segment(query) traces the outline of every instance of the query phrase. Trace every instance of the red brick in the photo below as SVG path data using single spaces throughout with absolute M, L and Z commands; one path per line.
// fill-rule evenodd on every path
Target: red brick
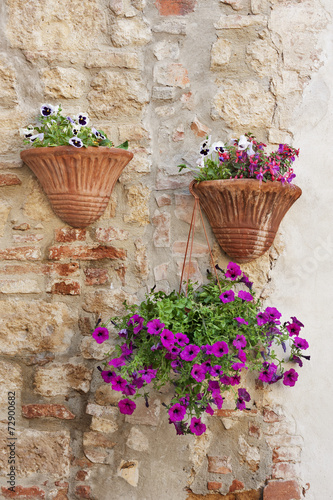
M 90 268 L 88 268 L 84 270 L 85 276 L 86 277 L 85 282 L 86 285 L 101 285 L 107 283 L 109 279 L 108 273 L 106 269 Z
M 65 481 L 58 480 L 56 481 L 55 482 L 55 486 L 60 487 L 66 490 L 67 493 L 69 488 L 69 483 Z
M 272 478 L 275 479 L 292 479 L 296 477 L 298 475 L 294 464 L 286 462 L 287 463 L 281 462 L 279 463 L 275 463 L 272 468 Z
M 153 223 L 156 228 L 153 235 L 153 239 L 155 247 L 170 247 L 170 227 L 171 217 L 169 213 L 165 212 L 161 213 L 157 210 L 152 220 Z
M 123 249 L 118 249 L 111 246 L 104 246 L 100 245 L 96 247 L 84 246 L 55 246 L 49 248 L 49 259 L 54 260 L 58 260 L 70 258 L 81 260 L 94 260 L 109 259 L 113 260 L 116 259 L 120 259 L 124 260 L 126 257 L 126 251 Z
M 30 404 L 26 405 L 22 405 L 22 415 L 26 418 L 30 419 L 34 418 L 51 417 L 62 419 L 70 420 L 75 418 L 75 415 L 68 410 L 64 405 L 60 404 Z
M 208 490 L 212 490 L 214 491 L 218 490 L 222 487 L 222 483 L 220 482 L 213 481 L 209 481 L 208 483 L 207 481 L 207 488 Z
M 283 415 L 279 415 L 275 412 L 272 410 L 268 408 L 264 408 L 263 411 L 263 419 L 265 422 L 272 423 L 279 422 L 285 419 Z
M 41 490 L 39 487 L 35 486 L 29 487 L 25 487 L 17 485 L 14 492 L 7 489 L 8 488 L 1 487 L 3 498 L 11 498 L 25 500 L 45 500 L 45 491 Z
M 273 461 L 274 463 L 281 462 L 300 462 L 301 458 L 301 448 L 297 447 L 286 447 L 280 446 L 282 447 L 278 447 L 274 448 L 273 453 Z
M 121 282 L 122 286 L 125 286 L 126 282 L 126 278 L 125 280 L 126 275 L 127 267 L 126 267 L 122 265 L 121 266 L 115 269 L 115 271 L 119 278 Z
M 172 201 L 171 196 L 166 194 L 164 194 L 156 196 L 156 202 L 159 207 L 161 207 L 171 205 Z
M 234 479 L 229 489 L 229 493 L 230 492 L 240 491 L 244 489 L 244 483 L 236 479 Z
M 88 472 L 83 470 L 79 470 L 76 475 L 75 479 L 78 481 L 85 481 L 86 477 L 87 479 Z
M 52 284 L 51 289 L 49 293 L 53 294 L 66 295 L 80 295 L 81 291 L 80 283 L 75 281 L 65 280 L 67 281 L 62 281 L 56 282 Z
M 84 499 L 91 499 L 91 490 L 90 486 L 86 485 L 77 485 L 75 489 L 75 493 L 79 498 Z
M 220 417 L 227 418 L 231 418 L 251 416 L 255 415 L 259 412 L 255 409 L 249 410 L 244 410 L 242 411 L 238 410 L 224 409 L 226 410 L 223 409 L 219 410 L 215 410 L 214 415 Z
M 261 430 L 259 426 L 254 424 L 250 422 L 249 425 L 249 435 L 252 437 L 259 439 L 261 436 Z
M 221 457 L 217 456 L 209 456 L 207 457 L 208 461 L 208 472 L 222 474 L 228 474 L 232 472 L 232 470 L 230 462 L 230 457 L 225 456 Z
M 158 10 L 160 15 L 164 16 L 175 15 L 183 16 L 193 12 L 196 4 L 196 0 L 156 0 L 155 4 Z
M 41 258 L 41 252 L 39 248 L 26 246 L 27 247 L 13 247 L 5 249 L 0 250 L 0 260 L 17 260 L 21 261 L 30 260 L 37 260 Z
M 205 137 L 210 134 L 211 129 L 204 125 L 196 118 L 195 118 L 193 122 L 191 124 L 191 129 L 197 137 Z
M 86 230 L 82 229 L 69 228 L 65 227 L 67 228 L 56 229 L 55 232 L 55 239 L 57 242 L 61 242 L 65 243 L 68 242 L 81 241 L 85 241 L 86 237 Z
M 54 500 L 69 500 L 67 494 L 66 490 L 61 489 L 60 491 L 59 489 L 57 495 L 52 499 Z
M 0 174 L 0 187 L 3 186 L 19 185 L 22 183 L 18 176 L 16 174 L 6 173 L 2 173 L 4 174 Z
M 270 481 L 264 489 L 263 500 L 301 500 L 301 491 L 297 481 L 293 480 L 288 481 Z

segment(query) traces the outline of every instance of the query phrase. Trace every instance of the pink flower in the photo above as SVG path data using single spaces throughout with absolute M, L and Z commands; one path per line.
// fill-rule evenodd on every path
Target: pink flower
M 184 417 L 186 413 L 186 408 L 178 403 L 177 403 L 173 405 L 168 411 L 171 422 L 179 421 L 183 420 Z
M 191 420 L 190 427 L 191 432 L 196 435 L 199 436 L 203 434 L 206 430 L 206 425 L 201 422 L 201 420 L 195 417 L 194 416 Z
M 226 277 L 232 280 L 236 280 L 238 277 L 242 275 L 242 272 L 240 268 L 236 263 L 230 262 L 229 262 L 227 266 L 227 270 L 225 274 Z
M 92 334 L 92 336 L 96 341 L 96 342 L 100 344 L 109 339 L 109 333 L 107 328 L 103 327 L 97 327 Z
M 194 364 L 191 371 L 191 375 L 196 381 L 201 382 L 205 379 L 206 371 L 202 366 L 198 364 Z
M 283 384 L 287 386 L 293 387 L 295 384 L 298 378 L 298 374 L 293 368 L 288 371 L 284 373 L 283 378 Z
M 238 293 L 238 297 L 244 301 L 252 301 L 253 299 L 253 297 L 251 293 L 241 290 Z
M 134 411 L 136 408 L 136 404 L 132 401 L 127 398 L 122 400 L 121 400 L 118 402 L 118 406 L 121 413 L 124 414 L 131 415 Z

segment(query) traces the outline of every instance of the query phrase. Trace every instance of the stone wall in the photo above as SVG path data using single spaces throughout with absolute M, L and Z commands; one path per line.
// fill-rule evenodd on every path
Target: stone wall
M 323 66 L 325 44 L 322 37 L 330 20 L 329 7 L 318 0 L 137 0 L 74 0 L 31 2 L 8 0 L 0 4 L 0 238 L 0 306 L 1 490 L 2 498 L 43 499 L 146 500 L 214 499 L 240 500 L 299 500 L 309 487 L 300 467 L 303 440 L 292 416 L 274 399 L 274 391 L 264 389 L 250 376 L 247 382 L 256 393 L 254 406 L 243 413 L 226 408 L 207 418 L 208 433 L 198 438 L 175 436 L 161 405 L 168 397 L 167 393 L 152 394 L 150 408 L 141 407 L 131 416 L 119 415 L 116 396 L 102 380 L 96 366 L 104 359 L 105 344 L 99 346 L 90 336 L 96 319 L 121 313 L 123 301 L 138 302 L 153 285 L 166 291 L 178 287 L 193 203 L 188 187 L 192 175 L 178 172 L 177 165 L 182 162 L 195 163 L 200 142 L 209 132 L 218 140 L 249 131 L 272 146 L 284 142 L 293 143 L 295 129 L 292 120 L 312 77 Z M 87 111 L 93 123 L 104 129 L 116 144 L 128 139 L 134 157 L 120 177 L 104 216 L 85 230 L 67 227 L 54 213 L 34 174 L 20 161 L 21 141 L 17 130 L 33 119 L 41 103 L 61 104 L 67 115 Z M 289 242 L 284 235 L 284 224 L 268 254 L 242 268 L 253 278 L 263 299 L 276 299 L 274 269 Z M 7 391 L 16 391 L 17 478 L 15 495 L 6 489 L 7 459 Z M 208 250 L 202 228 L 198 222 L 190 277 L 202 284 L 209 263 Z M 229 258 L 220 250 L 206 222 L 215 260 L 224 267 Z M 287 215 L 288 227 L 297 231 L 292 215 Z M 287 387 L 282 399 L 291 397 Z M 107 343 L 112 351 L 114 338 Z

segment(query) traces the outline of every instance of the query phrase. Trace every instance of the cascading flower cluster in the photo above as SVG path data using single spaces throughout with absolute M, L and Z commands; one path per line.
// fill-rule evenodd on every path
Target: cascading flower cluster
M 64 117 L 61 113 L 62 109 L 60 105 L 56 106 L 46 104 L 41 106 L 36 125 L 28 125 L 26 128 L 20 129 L 20 133 L 24 140 L 24 144 L 29 144 L 35 147 L 39 147 L 72 146 L 78 148 L 93 146 L 113 147 L 113 143 L 109 140 L 104 132 L 93 127 L 88 126 L 89 122 L 89 116 L 85 113 L 79 113 L 72 118 L 70 116 Z M 116 147 L 124 149 L 128 149 L 127 141 Z
M 282 183 L 291 183 L 295 176 L 293 169 L 293 164 L 300 151 L 285 144 L 280 144 L 276 152 L 265 153 L 266 144 L 257 141 L 251 133 L 241 136 L 238 140 L 232 138 L 227 145 L 220 141 L 211 144 L 211 136 L 207 137 L 200 147 L 200 156 L 197 162 L 198 168 L 191 168 L 184 164 L 178 166 L 180 171 L 186 168 L 190 168 L 194 174 L 196 181 L 227 179 L 253 178 L 262 181 L 278 181 Z
M 122 318 L 115 318 L 109 321 L 118 328 L 120 344 L 116 346 L 117 355 L 102 367 L 98 367 L 105 382 L 110 384 L 113 390 L 121 392 L 124 397 L 119 402 L 120 413 L 131 415 L 136 408 L 135 399 L 141 396 L 145 398 L 148 406 L 148 391 L 150 383 L 157 390 L 169 383 L 174 387 L 174 394 L 167 408 L 170 423 L 174 424 L 178 435 L 189 433 L 200 435 L 205 432 L 206 426 L 201 419 L 203 414 L 214 415 L 214 407 L 222 409 L 225 390 L 233 391 L 236 408 L 243 411 L 252 398 L 244 387 L 240 387 L 242 371 L 255 370 L 259 372 L 259 380 L 272 385 L 280 380 L 287 386 L 294 386 L 299 376 L 294 368 L 285 371 L 282 365 L 286 361 L 292 361 L 301 367 L 304 359 L 311 359 L 302 353 L 309 347 L 307 341 L 299 336 L 303 324 L 295 317 L 281 325 L 281 313 L 273 306 L 260 311 L 260 304 L 252 290 L 252 284 L 237 264 L 230 262 L 225 272 L 218 268 L 222 275 L 220 282 L 222 294 L 214 277 L 208 274 L 208 284 L 196 292 L 189 286 L 188 296 L 174 292 L 168 295 L 163 292 L 151 292 L 139 306 L 127 306 L 127 314 Z M 99 324 L 91 335 L 99 344 L 110 338 L 107 324 Z M 279 357 L 276 350 L 282 351 Z

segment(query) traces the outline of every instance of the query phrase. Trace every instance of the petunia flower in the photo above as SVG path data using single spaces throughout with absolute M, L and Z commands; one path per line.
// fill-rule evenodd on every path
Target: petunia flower
M 308 349 L 309 345 L 307 341 L 306 340 L 299 337 L 295 337 L 294 340 L 294 346 L 299 349 L 304 350 Z
M 264 311 L 268 318 L 269 322 L 273 322 L 277 324 L 280 324 L 279 318 L 281 317 L 281 313 L 274 307 L 267 307 Z
M 295 384 L 298 378 L 298 374 L 292 367 L 291 369 L 283 374 L 283 384 L 287 386 L 293 387 Z
M 227 266 L 227 270 L 225 274 L 225 277 L 230 279 L 232 280 L 236 280 L 240 275 L 241 277 L 242 272 L 240 268 L 236 263 L 230 262 L 229 262 Z
M 70 138 L 69 140 L 69 144 L 77 148 L 79 148 L 83 147 L 83 143 L 81 139 L 74 136 L 75 137 Z
M 220 411 L 222 408 L 222 406 L 224 401 L 221 395 L 220 394 L 216 394 L 214 395 L 213 396 L 213 401 L 214 403 Z
M 132 401 L 127 398 L 122 400 L 121 399 L 118 403 L 118 406 L 120 411 L 122 414 L 131 415 L 134 411 L 136 409 L 136 405 L 135 402 Z
M 244 335 L 237 335 L 235 339 L 233 341 L 233 345 L 238 349 L 246 347 L 247 343 L 247 341 Z M 249 323 L 244 323 L 247 324 Z M 234 319 L 236 319 L 235 317 Z
M 135 386 L 128 383 L 127 383 L 125 387 L 122 392 L 126 395 L 128 396 L 132 396 L 136 393 L 136 389 Z
M 186 408 L 178 403 L 175 403 L 168 411 L 168 412 L 171 422 L 176 422 L 182 421 L 186 413 Z
M 269 319 L 268 315 L 263 312 L 259 312 L 256 317 L 258 326 L 261 326 L 267 323 L 268 323 Z
M 244 318 L 238 317 L 232 318 L 235 320 L 240 324 L 248 325 L 249 324 Z
M 122 392 L 124 389 L 127 383 L 127 381 L 120 376 L 116 376 L 112 381 L 112 388 L 113 390 Z
M 93 331 L 92 336 L 96 341 L 99 345 L 100 344 L 109 339 L 109 332 L 107 328 L 103 327 L 98 327 Z
M 218 377 L 222 375 L 223 373 L 222 367 L 219 365 L 215 365 L 210 368 L 209 372 L 212 377 Z
M 202 366 L 198 364 L 194 364 L 191 371 L 191 375 L 197 382 L 201 382 L 205 379 L 206 371 Z
M 196 358 L 196 357 L 200 351 L 200 349 L 198 346 L 191 344 L 186 346 L 185 346 L 184 350 L 180 353 L 180 357 L 185 361 L 191 361 Z
M 158 318 L 152 320 L 147 323 L 147 332 L 152 335 L 159 335 L 165 326 L 164 322 L 163 324 Z
M 126 362 L 124 358 L 122 357 L 118 357 L 120 358 L 115 358 L 111 360 L 110 360 L 108 364 L 115 367 L 116 368 L 127 365 L 126 364 Z
M 228 290 L 224 292 L 219 296 L 219 297 L 222 302 L 224 303 L 228 303 L 234 301 L 235 295 L 233 290 Z
M 214 411 L 212 407 L 211 408 L 210 404 L 208 404 L 205 410 L 205 412 L 212 416 L 214 415 Z
M 160 335 L 161 342 L 165 348 L 169 349 L 170 347 L 174 345 L 175 339 L 174 335 L 170 330 L 166 329 L 164 329 Z
M 294 323 L 288 323 L 285 325 L 287 330 L 288 330 L 290 336 L 297 335 L 300 331 L 301 327 L 296 323 L 292 322 Z
M 203 434 L 206 430 L 206 425 L 200 421 L 202 420 L 195 417 L 194 416 L 191 420 L 190 427 L 191 432 L 196 435 L 199 436 Z
M 157 369 L 145 368 L 147 369 L 139 370 L 138 369 L 138 374 L 140 374 L 143 380 L 148 384 L 152 381 L 152 379 L 156 378 L 157 373 Z
M 103 370 L 101 373 L 102 379 L 103 377 L 104 382 L 109 383 L 111 383 L 114 379 L 116 377 L 116 373 L 110 370 Z
M 241 290 L 238 293 L 238 298 L 242 299 L 245 303 L 245 301 L 249 302 L 253 300 L 253 297 L 251 293 Z
M 213 345 L 211 350 L 213 355 L 217 357 L 221 357 L 228 353 L 229 351 L 228 344 L 224 341 L 218 341 L 214 344 Z
M 189 343 L 189 341 L 188 337 L 184 334 L 180 332 L 175 334 L 175 341 L 178 345 L 183 346 L 184 346 Z
M 140 316 L 137 314 L 133 314 L 135 315 L 131 316 L 127 323 L 128 327 L 129 326 L 133 325 L 133 331 L 134 335 L 138 334 L 142 329 L 143 327 L 144 319 Z
M 260 373 L 258 379 L 264 382 L 270 383 L 269 382 L 271 381 L 277 370 L 277 365 L 276 365 L 273 363 L 264 362 L 263 365 L 263 369 Z

